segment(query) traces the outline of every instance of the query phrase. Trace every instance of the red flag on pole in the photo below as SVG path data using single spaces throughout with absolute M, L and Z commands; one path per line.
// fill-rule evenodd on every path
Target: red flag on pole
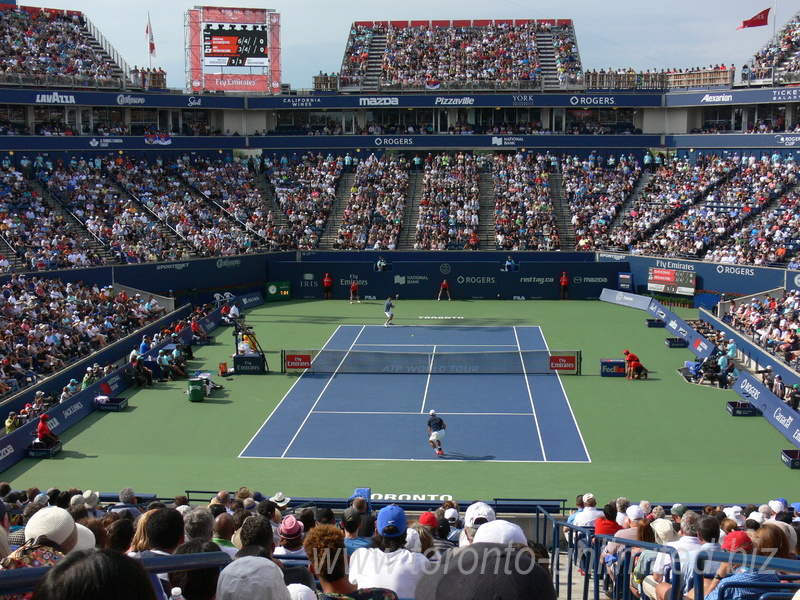
M 151 25 L 149 11 L 148 14 L 148 19 L 146 31 L 146 35 L 148 36 L 149 49 L 149 53 L 152 57 L 156 55 L 154 38 L 152 27 Z
M 770 8 L 767 8 L 748 20 L 744 20 L 741 26 L 736 29 L 764 26 L 768 25 Z

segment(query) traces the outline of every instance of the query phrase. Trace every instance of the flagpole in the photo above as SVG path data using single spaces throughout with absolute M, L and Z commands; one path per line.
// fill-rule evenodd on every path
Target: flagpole
M 774 39 L 776 35 L 777 13 L 777 0 L 774 0 L 773 13 L 773 39 Z
M 147 46 L 148 54 L 149 66 L 149 70 L 152 71 L 152 54 L 150 44 L 150 39 L 152 39 L 153 35 L 151 28 L 150 14 L 148 9 L 147 13 L 148 19 L 148 36 L 147 40 L 148 48 Z

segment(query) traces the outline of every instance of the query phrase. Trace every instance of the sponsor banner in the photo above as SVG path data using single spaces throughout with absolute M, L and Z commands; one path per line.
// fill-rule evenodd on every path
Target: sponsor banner
M 381 148 L 423 147 L 427 149 L 477 148 L 494 149 L 501 147 L 532 149 L 559 149 L 565 152 L 572 152 L 576 150 L 595 151 L 604 154 L 611 152 L 618 153 L 622 151 L 640 154 L 642 147 L 657 147 L 661 145 L 661 137 L 654 135 L 641 135 L 631 136 L 609 135 L 582 136 L 570 135 L 522 135 L 505 136 L 479 135 L 459 136 L 443 135 L 392 135 L 370 136 L 319 136 L 314 139 L 314 147 L 321 149 L 340 149 L 352 151 L 366 147 L 374 150 Z M 307 136 L 250 136 L 248 140 L 251 148 L 261 148 L 273 151 L 281 149 L 292 150 L 306 150 L 309 144 Z M 296 99 L 286 98 L 290 102 L 305 102 L 305 99 Z M 310 105 L 316 108 L 322 105 L 315 103 Z
M 757 377 L 749 373 L 743 373 L 736 381 L 733 387 L 736 392 L 743 400 L 752 404 L 761 411 L 763 417 L 796 447 L 800 449 L 800 413 L 794 410 L 770 391 L 758 381 Z
M 0 95 L 3 103 L 42 105 L 99 106 L 168 107 L 194 107 L 236 109 L 244 110 L 245 106 L 244 97 L 215 97 L 169 94 L 154 91 L 148 92 L 122 92 L 118 90 L 102 91 L 72 91 L 3 89 Z
M 551 355 L 549 369 L 558 372 L 562 371 L 573 374 L 577 373 L 578 364 L 576 355 Z
M 246 74 L 218 74 L 204 74 L 203 77 L 202 89 L 209 91 L 226 91 L 249 92 L 261 93 L 270 91 L 270 75 Z M 200 89 L 193 85 L 191 89 Z
M 286 354 L 284 364 L 286 370 L 295 369 L 306 369 L 311 367 L 311 354 Z
M 720 293 L 756 294 L 766 289 L 775 289 L 784 285 L 786 270 L 780 269 L 742 265 L 734 265 L 697 261 L 629 255 L 619 253 L 597 252 L 596 257 L 599 262 L 627 262 L 635 281 L 647 282 L 650 269 L 685 271 L 695 274 L 696 290 L 714 290 Z M 646 291 L 646 286 L 640 284 L 638 291 Z
M 713 90 L 698 92 L 683 92 L 669 93 L 665 95 L 665 103 L 667 107 L 678 106 L 732 105 L 736 104 L 779 103 L 800 100 L 800 88 L 794 87 L 783 87 L 781 88 L 768 88 L 741 90 Z
M 169 150 L 196 152 L 206 149 L 208 154 L 213 153 L 218 156 L 218 150 L 225 150 L 229 155 L 232 150 L 245 149 L 247 137 L 241 136 L 176 136 L 161 137 L 160 141 L 155 142 L 143 136 L 0 136 L 0 151 L 29 152 L 73 152 L 89 153 L 89 156 L 95 156 L 94 152 L 120 151 L 124 152 L 149 150 L 161 152 L 167 150 L 161 146 L 167 146 Z
M 602 301 L 629 307 L 641 310 L 647 310 L 650 304 L 651 298 L 631 293 L 604 288 L 599 299 Z
M 721 153 L 726 150 L 741 153 L 743 149 L 793 149 L 800 145 L 800 138 L 797 134 L 787 133 L 742 134 L 732 133 L 714 136 L 696 134 L 672 135 L 665 136 L 665 147 L 686 149 L 691 148 L 708 153 L 712 150 Z
M 698 358 L 702 359 L 711 355 L 714 349 L 714 345 L 683 320 L 668 309 L 655 299 L 651 299 L 647 308 L 647 310 L 650 314 L 666 323 L 666 329 L 676 336 L 686 340 L 689 344 L 689 348 Z
M 611 263 L 548 263 L 520 261 L 518 270 L 504 271 L 505 254 L 495 253 L 493 261 L 466 261 L 442 254 L 439 261 L 422 262 L 409 260 L 392 260 L 388 271 L 375 271 L 374 260 L 348 263 L 321 261 L 297 263 L 292 254 L 290 262 L 274 262 L 269 264 L 269 279 L 291 281 L 292 298 L 323 298 L 322 279 L 327 271 L 334 281 L 332 293 L 334 299 L 348 299 L 350 285 L 356 281 L 362 298 L 384 299 L 388 296 L 412 299 L 436 298 L 443 280 L 447 279 L 453 297 L 459 299 L 558 299 L 560 292 L 559 278 L 566 268 L 570 280 L 570 299 L 597 299 L 604 288 L 616 280 L 617 274 L 624 265 Z
M 607 108 L 622 107 L 661 107 L 663 95 L 659 93 L 611 94 L 590 93 L 586 94 L 528 94 L 524 93 L 486 94 L 399 94 L 394 96 L 389 93 L 379 96 L 368 96 L 348 95 L 319 97 L 316 105 L 320 108 L 399 107 L 403 108 L 446 107 L 491 107 L 603 107 Z M 295 107 L 289 98 L 278 97 L 248 98 L 248 107 L 252 109 L 278 109 Z

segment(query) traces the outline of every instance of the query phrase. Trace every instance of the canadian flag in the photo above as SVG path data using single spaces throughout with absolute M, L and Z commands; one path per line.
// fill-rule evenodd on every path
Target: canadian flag
M 770 8 L 767 8 L 748 20 L 744 20 L 741 26 L 736 29 L 755 27 L 764 26 L 768 25 Z
M 152 57 L 156 55 L 156 49 L 155 45 L 154 38 L 149 12 L 148 13 L 148 19 L 146 31 L 146 34 L 148 38 L 149 49 L 149 53 Z

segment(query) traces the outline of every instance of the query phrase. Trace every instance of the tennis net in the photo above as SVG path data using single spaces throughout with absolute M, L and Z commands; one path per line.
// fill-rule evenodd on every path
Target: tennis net
M 581 370 L 581 350 L 549 350 L 470 352 L 446 352 L 442 353 L 369 351 L 320 349 L 282 350 L 282 372 L 301 370 L 313 373 L 381 373 L 390 374 L 548 374 L 555 373 L 580 375 Z

